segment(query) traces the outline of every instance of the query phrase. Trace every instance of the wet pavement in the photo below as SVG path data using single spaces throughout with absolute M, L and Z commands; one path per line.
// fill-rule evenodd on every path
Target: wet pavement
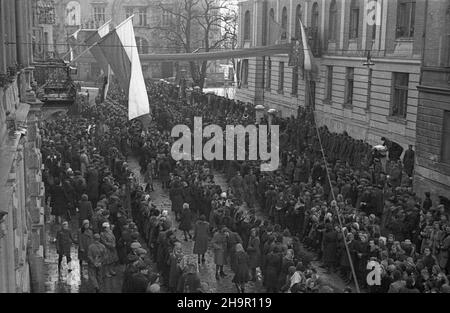
M 63 260 L 61 274 L 58 274 L 58 258 L 54 241 L 55 235 L 60 226 L 51 221 L 47 225 L 47 237 L 48 241 L 47 252 L 45 261 L 46 265 L 46 292 L 51 293 L 81 293 L 94 292 L 88 281 L 87 265 L 83 266 L 81 276 L 76 243 L 72 246 L 71 253 L 72 261 L 70 265 L 71 272 L 64 257 Z M 225 266 L 224 270 L 227 276 L 217 281 L 215 277 L 215 265 L 213 259 L 213 252 L 210 248 L 205 256 L 206 260 L 206 264 L 200 264 L 198 269 L 201 281 L 211 293 L 232 293 L 237 292 L 236 287 L 232 281 L 233 274 L 229 266 Z M 172 221 L 176 220 L 171 211 L 171 202 L 167 192 L 162 190 L 160 183 L 156 182 L 154 185 L 155 191 L 151 192 L 151 197 L 156 206 L 160 209 L 169 211 L 172 216 Z M 313 264 L 324 282 L 331 286 L 337 291 L 342 291 L 346 286 L 340 277 L 335 274 L 328 274 L 320 267 L 321 263 L 315 260 Z M 114 293 L 121 293 L 123 273 L 123 266 L 116 266 L 117 277 L 105 278 L 104 285 L 101 292 Z M 177 237 L 182 244 L 184 254 L 195 264 L 197 263 L 197 255 L 192 254 L 194 242 L 190 240 L 186 242 L 181 231 L 177 231 Z M 246 287 L 246 293 L 258 293 L 266 291 L 259 280 L 256 282 L 249 282 Z M 140 179 L 139 166 L 137 160 L 130 158 L 128 164 Z M 223 174 L 215 173 L 215 181 L 225 189 L 227 184 Z M 70 228 L 75 235 L 77 234 L 78 224 L 77 218 L 74 218 L 70 224 Z M 305 251 L 304 253 L 309 254 L 312 260 L 315 256 L 312 253 Z

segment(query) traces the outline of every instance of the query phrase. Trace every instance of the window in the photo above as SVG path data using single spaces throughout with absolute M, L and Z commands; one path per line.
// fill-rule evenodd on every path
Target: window
M 359 11 L 360 13 L 359 4 L 359 0 L 352 0 L 350 10 L 350 24 L 349 35 L 349 39 L 354 39 L 358 38 L 359 22 Z
M 269 45 L 274 43 L 276 40 L 276 38 L 273 38 L 273 35 L 271 35 L 272 29 L 274 27 L 275 15 L 274 10 L 272 7 L 269 12 L 269 16 L 267 25 L 267 40 Z
M 296 39 L 300 39 L 301 35 L 300 20 L 302 20 L 302 9 L 300 4 L 296 6 L 295 23 L 295 37 Z
M 283 93 L 284 89 L 284 62 L 279 62 L 279 74 L 278 89 L 278 93 Z
M 139 55 L 140 54 L 148 54 L 148 41 L 145 39 L 141 37 L 136 37 L 136 43 Z
M 170 26 L 172 23 L 172 14 L 166 10 L 163 10 L 162 15 L 162 21 L 161 19 L 162 26 Z
M 271 89 L 271 85 L 272 67 L 272 62 L 270 58 L 270 56 L 267 61 L 266 81 L 266 86 L 265 86 L 267 90 L 269 90 Z
M 292 95 L 297 96 L 298 94 L 298 85 L 299 73 L 298 66 L 294 66 L 293 68 L 292 77 Z
M 94 9 L 94 21 L 98 23 L 105 23 L 106 20 L 105 15 L 105 7 L 103 6 L 95 6 Z
M 147 26 L 147 8 L 140 8 L 138 12 L 139 19 L 139 26 Z
M 370 69 L 368 71 L 368 84 L 367 97 L 367 101 L 366 108 L 369 109 L 370 109 L 371 95 L 372 79 L 373 71 L 374 70 Z
M 282 40 L 286 40 L 287 38 L 287 31 L 288 23 L 287 8 L 285 7 L 283 7 L 282 12 L 281 21 L 281 25 L 282 31 L 281 38 Z
M 337 38 L 338 23 L 337 18 L 337 8 L 336 1 L 334 0 L 331 3 L 329 11 L 329 20 L 328 39 L 331 41 L 335 41 Z
M 126 6 L 125 11 L 126 18 L 128 18 L 134 14 L 134 8 L 132 7 L 127 7 Z
M 77 26 L 81 24 L 81 8 L 79 2 L 75 1 L 70 1 L 66 6 L 66 25 L 71 26 Z
M 450 140 L 447 138 L 450 138 L 450 111 L 444 111 L 443 122 L 443 128 L 441 144 L 441 162 L 445 163 L 450 164 Z
M 326 101 L 330 101 L 332 100 L 333 74 L 333 66 L 327 66 L 327 73 L 326 90 L 325 99 Z
M 319 11 L 318 4 L 316 1 L 313 5 L 312 10 L 311 27 L 312 25 L 313 30 L 317 31 L 319 27 Z
M 246 88 L 248 87 L 248 81 L 249 65 L 249 61 L 250 60 L 246 59 L 242 61 L 242 86 Z
M 393 92 L 391 100 L 391 116 L 399 117 L 402 118 L 406 118 L 407 105 L 408 93 L 409 73 L 393 73 Z
M 377 27 L 376 23 L 372 23 L 373 25 L 371 26 L 372 32 L 371 36 L 372 40 L 375 40 L 376 38 L 376 33 Z M 373 17 L 375 21 L 379 18 L 378 15 L 381 12 L 378 12 L 378 9 L 375 9 L 375 16 Z M 377 1 L 379 0 L 374 0 L 375 3 L 379 2 Z
M 250 40 L 251 26 L 251 20 L 250 11 L 247 10 L 245 13 L 244 18 L 244 40 Z
M 399 0 L 397 10 L 397 21 L 396 38 L 410 38 L 414 36 L 415 12 L 415 4 L 416 6 L 415 0 Z
M 353 95 L 354 75 L 354 68 L 348 67 L 346 68 L 346 72 L 345 99 L 345 104 L 350 105 L 352 104 Z

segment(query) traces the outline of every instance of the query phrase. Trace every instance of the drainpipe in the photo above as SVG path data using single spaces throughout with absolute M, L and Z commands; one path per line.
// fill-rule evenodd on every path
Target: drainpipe
M 421 70 L 420 75 L 419 86 L 422 85 L 423 69 L 425 57 L 425 53 L 426 35 L 427 24 L 428 12 L 428 0 L 425 0 L 425 10 L 424 23 L 424 27 L 422 37 L 422 46 L 421 65 Z

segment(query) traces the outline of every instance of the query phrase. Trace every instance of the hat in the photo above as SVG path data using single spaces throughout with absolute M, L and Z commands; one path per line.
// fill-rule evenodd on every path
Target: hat
M 86 226 L 84 225 L 89 224 L 89 220 L 85 219 L 87 220 L 83 220 L 82 225 L 82 226 Z
M 145 249 L 141 248 L 137 248 L 135 252 L 137 252 L 135 253 L 139 255 L 146 254 L 147 254 L 147 251 Z
M 132 242 L 130 246 L 131 248 L 132 249 L 140 249 L 142 247 L 140 243 L 138 242 L 133 242 L 133 244 Z
M 104 222 L 102 225 L 102 227 L 109 227 L 110 226 L 109 222 Z

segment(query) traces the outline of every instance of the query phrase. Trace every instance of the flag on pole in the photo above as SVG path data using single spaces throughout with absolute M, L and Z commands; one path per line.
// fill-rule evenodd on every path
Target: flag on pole
M 91 46 L 90 51 L 99 64 L 104 76 L 108 74 L 109 68 L 108 62 L 103 53 L 101 49 L 95 43 L 105 37 L 110 31 L 110 26 L 111 20 L 101 26 L 92 34 L 85 40 L 85 45 Z
M 319 69 L 314 57 L 311 51 L 306 34 L 305 29 L 301 21 L 302 20 L 299 20 L 301 31 L 302 42 L 304 59 L 303 62 L 304 69 L 305 71 L 310 73 L 313 80 L 317 80 L 319 72 Z
M 130 120 L 150 113 L 150 109 L 147 92 L 137 48 L 131 16 L 99 41 L 97 45 L 102 51 L 112 70 L 117 77 L 122 88 L 128 95 L 128 116 Z

